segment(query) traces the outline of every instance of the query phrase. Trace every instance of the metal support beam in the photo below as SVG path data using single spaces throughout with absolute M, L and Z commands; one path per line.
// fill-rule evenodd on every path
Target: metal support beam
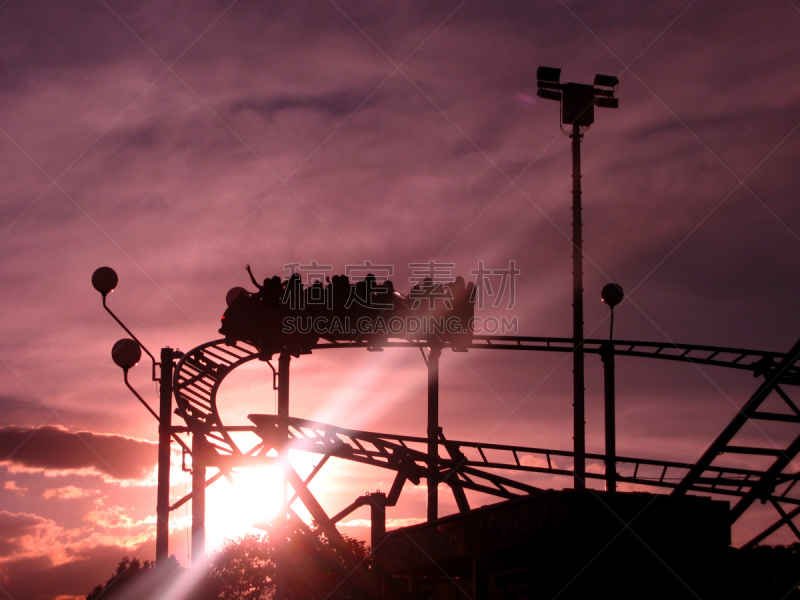
M 193 434 L 192 439 L 192 520 L 191 543 L 191 564 L 193 568 L 203 564 L 205 555 L 205 523 L 206 501 L 206 457 L 205 438 Z
M 452 492 L 460 513 L 468 513 L 471 509 L 462 484 L 459 478 L 459 469 L 463 466 L 467 464 L 468 460 L 457 444 L 446 440 L 444 434 L 440 433 L 440 440 L 451 460 L 457 462 L 444 475 L 442 482 L 450 486 Z
M 742 546 L 742 549 L 748 549 L 754 547 L 785 524 L 793 519 L 800 514 L 800 506 L 798 506 L 788 513 L 782 512 L 782 517 L 748 542 Z M 777 506 L 774 502 L 772 506 Z
M 789 446 L 789 447 L 779 454 L 776 459 L 770 467 L 764 471 L 758 482 L 754 484 L 744 496 L 731 509 L 731 523 L 735 522 L 755 501 L 763 498 L 767 498 L 773 495 L 778 477 L 782 472 L 800 452 L 800 436 L 797 436 Z
M 605 454 L 606 476 L 606 490 L 612 493 L 616 491 L 616 443 L 615 420 L 615 363 L 613 342 L 603 345 L 601 356 L 604 367 L 604 397 L 605 419 Z
M 371 509 L 371 546 L 374 550 L 382 541 L 386 534 L 386 511 L 387 499 L 385 494 L 380 492 L 376 492 L 368 495 Z
M 478 558 L 472 558 L 472 596 L 473 600 L 487 600 L 488 596 L 488 577 L 485 569 Z
M 792 531 L 797 539 L 800 540 L 800 531 L 789 516 L 781 506 L 777 500 L 770 501 L 781 517 L 781 521 L 785 523 Z
M 279 493 L 281 508 L 278 520 L 276 547 L 276 575 L 275 600 L 288 600 L 288 563 L 286 553 L 286 545 L 288 530 L 287 480 L 289 467 L 288 458 L 289 418 L 289 380 L 291 355 L 284 351 L 279 355 L 277 382 L 278 389 L 277 424 L 278 430 L 277 445 L 279 468 Z M 299 494 L 299 489 L 294 491 Z
M 170 504 L 169 499 L 170 477 L 170 452 L 172 401 L 173 349 L 166 347 L 161 350 L 160 359 L 160 393 L 158 458 L 157 477 L 157 503 L 156 510 L 157 516 L 156 539 L 156 564 L 161 565 L 168 558 L 169 550 L 168 544 Z
M 279 481 L 280 489 L 279 493 L 282 506 L 282 514 L 285 518 L 287 511 L 287 494 L 286 481 L 288 466 L 289 414 L 289 395 L 291 355 L 287 352 L 283 352 L 279 355 L 277 381 L 278 392 L 277 407 L 277 425 L 278 433 L 276 437 L 276 447 L 279 457 L 278 461 L 280 474 Z
M 427 362 L 428 384 L 428 406 L 427 439 L 428 470 L 427 485 L 427 519 L 430 524 L 438 521 L 438 493 L 439 473 L 438 469 L 439 457 L 439 423 L 438 419 L 439 405 L 439 360 L 441 353 L 441 347 L 431 347 Z
M 376 552 L 386 535 L 386 514 L 387 496 L 379 491 L 368 496 L 370 503 L 371 533 L 370 545 L 371 545 L 373 561 L 377 561 L 380 553 Z M 372 598 L 383 598 L 383 578 L 378 572 L 378 565 L 373 562 L 371 587 L 372 589 Z
M 278 382 L 278 405 L 277 407 L 278 427 L 281 434 L 280 440 L 288 439 L 289 395 L 289 383 L 291 355 L 287 352 L 282 352 L 279 357 L 277 378 Z M 279 453 L 282 453 L 283 448 L 278 448 Z
M 584 346 L 583 296 L 582 249 L 582 234 L 581 173 L 580 146 L 583 136 L 577 123 L 570 134 L 572 141 L 573 190 L 572 217 L 573 271 L 573 349 L 574 427 L 574 489 L 579 490 L 585 489 L 585 480 L 586 466 L 585 453 Z

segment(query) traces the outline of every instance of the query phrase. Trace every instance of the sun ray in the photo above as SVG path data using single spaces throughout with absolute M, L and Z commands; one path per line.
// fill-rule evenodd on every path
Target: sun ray
M 257 525 L 270 521 L 279 512 L 281 505 L 280 476 L 275 466 L 236 469 L 231 478 L 232 482 L 223 477 L 207 489 L 206 550 L 211 551 L 220 548 L 225 539 L 235 539 L 247 533 L 256 533 L 260 531 Z

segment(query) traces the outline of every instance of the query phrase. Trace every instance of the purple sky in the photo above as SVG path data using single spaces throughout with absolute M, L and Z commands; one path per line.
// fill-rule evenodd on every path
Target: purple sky
M 536 98 L 536 67 L 562 67 L 562 80 L 590 83 L 597 72 L 619 76 L 619 111 L 599 109 L 583 144 L 586 333 L 606 337 L 608 308 L 599 301 L 599 290 L 613 280 L 629 294 L 616 313 L 615 337 L 787 351 L 799 334 L 800 192 L 800 6 L 795 2 L 456 2 L 251 2 L 0 2 L 0 237 L 2 296 L 0 351 L 0 586 L 11 598 L 79 598 L 107 577 L 123 554 L 153 557 L 155 422 L 125 388 L 109 349 L 124 334 L 104 312 L 89 279 L 97 266 L 112 266 L 121 280 L 108 302 L 154 353 L 165 344 L 186 350 L 216 338 L 228 288 L 249 283 L 244 267 L 249 262 L 258 278 L 284 273 L 283 264 L 316 261 L 339 272 L 365 261 L 393 266 L 396 288 L 408 288 L 414 262 L 455 263 L 454 276 L 478 268 L 519 267 L 514 303 L 478 313 L 517 318 L 520 335 L 571 336 L 570 145 L 559 129 L 557 104 Z M 474 352 L 442 356 L 441 423 L 448 438 L 571 449 L 571 362 L 566 355 Z M 618 445 L 620 454 L 695 461 L 758 384 L 750 375 L 693 366 L 622 358 L 618 362 Z M 377 355 L 353 350 L 305 357 L 293 363 L 292 414 L 348 427 L 424 436 L 425 367 L 417 350 L 389 350 Z M 223 411 L 232 425 L 249 412 L 272 412 L 271 375 L 262 363 L 231 379 Z M 336 512 L 357 496 L 392 483 L 346 466 L 327 480 L 329 510 Z M 587 447 L 602 452 L 602 383 L 599 359 L 587 358 Z M 424 490 L 408 490 L 409 501 L 389 515 L 398 520 L 422 516 Z M 153 403 L 156 395 L 145 363 L 130 374 L 135 387 Z M 734 542 L 743 542 L 759 529 L 757 515 L 734 531 Z M 185 562 L 185 532 L 178 532 L 171 548 Z M 185 476 L 176 471 L 175 499 L 184 493 Z

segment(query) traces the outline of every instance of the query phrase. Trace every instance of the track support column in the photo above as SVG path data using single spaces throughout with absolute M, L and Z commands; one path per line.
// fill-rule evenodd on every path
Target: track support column
M 386 495 L 380 492 L 376 492 L 369 495 L 370 507 L 371 529 L 371 537 L 372 559 L 373 563 L 371 580 L 372 594 L 373 598 L 377 599 L 383 597 L 383 577 L 379 572 L 381 567 L 378 563 L 379 553 L 375 551 L 380 545 L 385 537 L 386 533 L 386 513 L 387 499 Z
M 280 354 L 278 364 L 278 393 L 277 422 L 279 446 L 277 450 L 279 455 L 280 474 L 279 478 L 281 511 L 276 533 L 280 537 L 276 541 L 276 577 L 275 600 L 287 600 L 289 596 L 286 545 L 288 530 L 287 479 L 288 461 L 288 441 L 289 429 L 288 425 L 289 411 L 289 380 L 291 355 L 285 351 Z
M 427 362 L 428 384 L 428 415 L 427 434 L 428 472 L 427 485 L 428 489 L 427 514 L 428 523 L 432 523 L 438 521 L 438 491 L 439 475 L 438 468 L 439 456 L 438 452 L 439 436 L 439 360 L 441 354 L 441 347 L 431 345 Z
M 195 434 L 192 437 L 192 520 L 191 543 L 191 567 L 196 568 L 203 564 L 205 556 L 205 535 L 206 487 L 206 450 L 203 437 Z
M 612 493 L 616 491 L 616 442 L 615 419 L 615 362 L 613 342 L 605 342 L 601 349 L 601 357 L 604 367 L 604 397 L 605 419 L 605 451 L 606 473 L 606 490 Z
M 156 564 L 161 566 L 168 557 L 169 551 L 168 545 L 170 505 L 169 500 L 170 476 L 170 456 L 172 403 L 173 349 L 166 347 L 161 350 L 160 359 L 160 374 L 159 383 L 160 387 L 158 460 L 157 471 L 157 495 Z

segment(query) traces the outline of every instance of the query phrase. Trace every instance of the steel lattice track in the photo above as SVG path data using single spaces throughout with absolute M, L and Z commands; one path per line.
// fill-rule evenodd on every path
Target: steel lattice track
M 222 453 L 233 455 L 241 454 L 231 439 L 222 431 L 210 432 L 222 426 L 216 406 L 216 392 L 222 380 L 229 372 L 245 362 L 261 357 L 257 349 L 240 341 L 230 346 L 220 339 L 199 346 L 188 352 L 178 363 L 174 377 L 174 388 L 179 414 L 184 417 L 192 430 L 202 435 L 209 431 L 209 441 Z M 628 341 L 613 341 L 614 351 L 619 356 L 645 357 L 746 370 L 759 375 L 771 367 L 785 359 L 785 355 L 780 353 L 711 346 Z M 524 351 L 571 352 L 573 346 L 570 338 L 499 336 L 474 336 L 473 342 L 467 347 L 474 349 L 494 349 Z M 317 350 L 341 348 L 367 348 L 367 341 L 347 342 L 322 342 L 312 347 Z M 781 382 L 787 384 L 799 384 L 800 380 L 797 364 L 782 373 Z M 585 340 L 585 352 L 599 354 L 606 340 Z M 389 341 L 384 343 L 384 347 L 423 347 L 425 342 Z
M 789 495 L 800 477 L 798 473 L 782 473 L 800 449 L 799 438 L 790 448 L 774 450 L 776 459 L 772 469 L 763 471 L 718 465 L 714 459 L 717 452 L 764 454 L 767 450 L 725 444 L 717 440 L 709 450 L 709 458 L 696 465 L 650 459 L 617 457 L 618 482 L 673 490 L 677 493 L 702 492 L 740 498 L 734 522 L 755 499 L 771 502 L 782 516 L 778 526 L 787 522 L 792 528 L 791 518 L 800 513 L 800 499 Z M 243 453 L 237 446 L 220 419 L 216 404 L 216 394 L 223 379 L 238 366 L 258 358 L 267 359 L 255 347 L 239 342 L 229 345 L 223 340 L 216 340 L 197 347 L 185 354 L 175 369 L 174 386 L 178 414 L 182 416 L 194 435 L 202 435 L 216 451 L 220 458 L 233 464 L 267 452 L 274 416 L 253 415 L 254 429 L 266 440 L 262 448 Z M 439 443 L 439 479 L 452 488 L 462 511 L 469 508 L 462 490 L 478 491 L 504 498 L 533 493 L 536 487 L 498 473 L 535 473 L 572 477 L 572 452 L 537 448 L 445 440 Z M 612 342 L 591 339 L 584 342 L 585 352 L 598 354 L 611 343 L 617 356 L 644 357 L 745 370 L 767 379 L 754 397 L 762 398 L 776 389 L 794 410 L 788 414 L 765 413 L 754 410 L 737 415 L 735 432 L 748 419 L 762 418 L 800 423 L 800 412 L 780 387 L 800 384 L 797 352 L 782 353 L 709 346 L 616 340 Z M 291 443 L 293 448 L 395 470 L 411 481 L 418 481 L 428 473 L 427 439 L 350 430 L 290 417 L 289 422 Z M 468 348 L 523 351 L 572 352 L 573 346 L 571 338 L 499 336 L 475 336 Z M 604 455 L 587 454 L 587 478 L 605 480 Z M 320 341 L 311 350 L 343 348 L 368 348 L 367 341 L 343 342 Z M 425 347 L 425 342 L 403 340 L 383 342 L 382 347 Z M 795 509 L 787 514 L 783 505 Z
M 508 498 L 534 490 L 534 486 L 496 476 L 494 470 L 545 474 L 572 477 L 573 452 L 529 447 L 440 439 L 438 471 L 445 483 Z M 289 418 L 290 448 L 350 460 L 364 464 L 405 472 L 407 478 L 413 481 L 428 476 L 427 438 L 351 430 L 298 418 Z M 617 456 L 619 474 L 618 481 L 645 486 L 670 489 L 676 488 L 695 465 L 685 463 Z M 723 467 L 708 467 L 709 476 L 703 478 L 703 490 L 727 496 L 744 496 L 757 484 L 761 471 Z M 255 431 L 266 440 L 275 439 L 276 419 L 275 415 L 249 415 L 256 426 Z M 604 455 L 587 453 L 587 460 L 599 466 L 604 464 Z M 605 480 L 604 468 L 592 473 L 589 468 L 587 478 Z M 795 482 L 800 478 L 798 474 L 782 476 L 781 482 Z M 790 503 L 800 505 L 800 498 L 782 499 Z M 473 478 L 485 479 L 486 484 L 472 483 Z M 268 442 L 261 451 L 265 454 L 271 447 Z

